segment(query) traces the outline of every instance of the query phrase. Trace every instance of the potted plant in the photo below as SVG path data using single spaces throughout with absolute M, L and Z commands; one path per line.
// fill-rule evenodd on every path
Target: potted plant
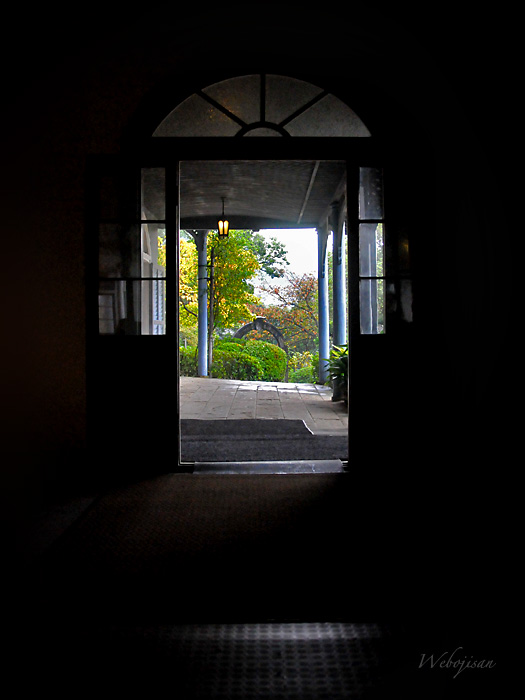
M 327 361 L 332 389 L 333 390 L 332 401 L 344 401 L 346 405 L 348 401 L 348 345 L 333 346 L 330 352 L 330 356 Z

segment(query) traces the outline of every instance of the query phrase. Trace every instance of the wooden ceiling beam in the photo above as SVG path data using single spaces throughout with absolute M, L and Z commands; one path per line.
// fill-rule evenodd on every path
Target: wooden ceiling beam
M 298 217 L 297 224 L 300 224 L 306 208 L 319 167 L 320 161 L 316 159 L 314 165 L 303 203 Z

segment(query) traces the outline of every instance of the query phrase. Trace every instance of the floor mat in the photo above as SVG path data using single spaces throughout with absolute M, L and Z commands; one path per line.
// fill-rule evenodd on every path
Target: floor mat
M 291 419 L 213 419 L 209 420 L 193 419 L 180 419 L 182 437 L 194 437 L 205 438 L 226 436 L 270 438 L 279 436 L 290 437 L 302 437 L 313 434 L 303 420 Z
M 301 420 L 271 420 L 267 419 L 213 420 L 184 419 L 181 423 L 181 457 L 184 462 L 239 462 L 321 460 L 339 460 L 346 461 L 348 457 L 348 439 L 346 435 L 314 435 Z

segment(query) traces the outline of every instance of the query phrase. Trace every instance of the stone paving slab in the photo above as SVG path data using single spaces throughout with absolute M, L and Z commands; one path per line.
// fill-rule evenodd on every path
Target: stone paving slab
M 348 428 L 347 409 L 343 402 L 331 402 L 332 392 L 330 388 L 322 385 L 228 380 L 203 377 L 180 377 L 180 394 L 181 418 L 214 419 L 251 419 L 255 418 L 274 419 L 303 419 L 313 434 L 346 435 Z

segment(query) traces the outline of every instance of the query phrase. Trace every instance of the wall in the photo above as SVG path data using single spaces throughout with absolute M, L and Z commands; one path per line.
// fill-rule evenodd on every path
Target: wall
M 84 168 L 87 155 L 119 152 L 123 138 L 139 130 L 141 117 L 153 119 L 146 104 L 168 84 L 181 93 L 210 82 L 208 72 L 239 74 L 259 69 L 312 77 L 350 102 L 368 125 L 390 135 L 418 133 L 407 151 L 407 159 L 417 155 L 415 178 L 428 177 L 433 208 L 424 227 L 430 234 L 419 242 L 421 303 L 429 309 L 420 351 L 428 353 L 428 363 L 419 357 L 418 369 L 429 367 L 428 389 L 433 393 L 432 418 L 447 412 L 448 429 L 458 438 L 476 431 L 502 387 L 495 379 L 504 347 L 499 329 L 509 325 L 507 283 L 496 282 L 510 231 L 499 224 L 495 241 L 494 226 L 501 212 L 497 192 L 499 166 L 492 142 L 480 139 L 487 129 L 498 128 L 494 107 L 488 114 L 484 106 L 503 96 L 497 80 L 486 73 L 481 40 L 459 30 L 469 25 L 456 17 L 453 26 L 443 18 L 414 18 L 408 11 L 395 17 L 352 7 L 349 18 L 337 4 L 313 15 L 299 7 L 269 3 L 254 22 L 243 6 L 229 5 L 196 14 L 170 11 L 166 5 L 154 3 L 136 18 L 105 5 L 92 5 L 76 17 L 70 17 L 64 32 L 57 16 L 12 17 L 12 43 L 4 46 L 5 87 L 8 103 L 2 126 L 4 168 L 1 182 L 5 259 L 2 291 L 4 443 L 12 453 L 27 455 L 27 480 L 63 478 L 77 468 L 86 446 L 85 232 Z M 223 53 L 216 40 L 218 27 L 230 38 Z M 17 466 L 7 470 L 11 483 L 18 482 Z

